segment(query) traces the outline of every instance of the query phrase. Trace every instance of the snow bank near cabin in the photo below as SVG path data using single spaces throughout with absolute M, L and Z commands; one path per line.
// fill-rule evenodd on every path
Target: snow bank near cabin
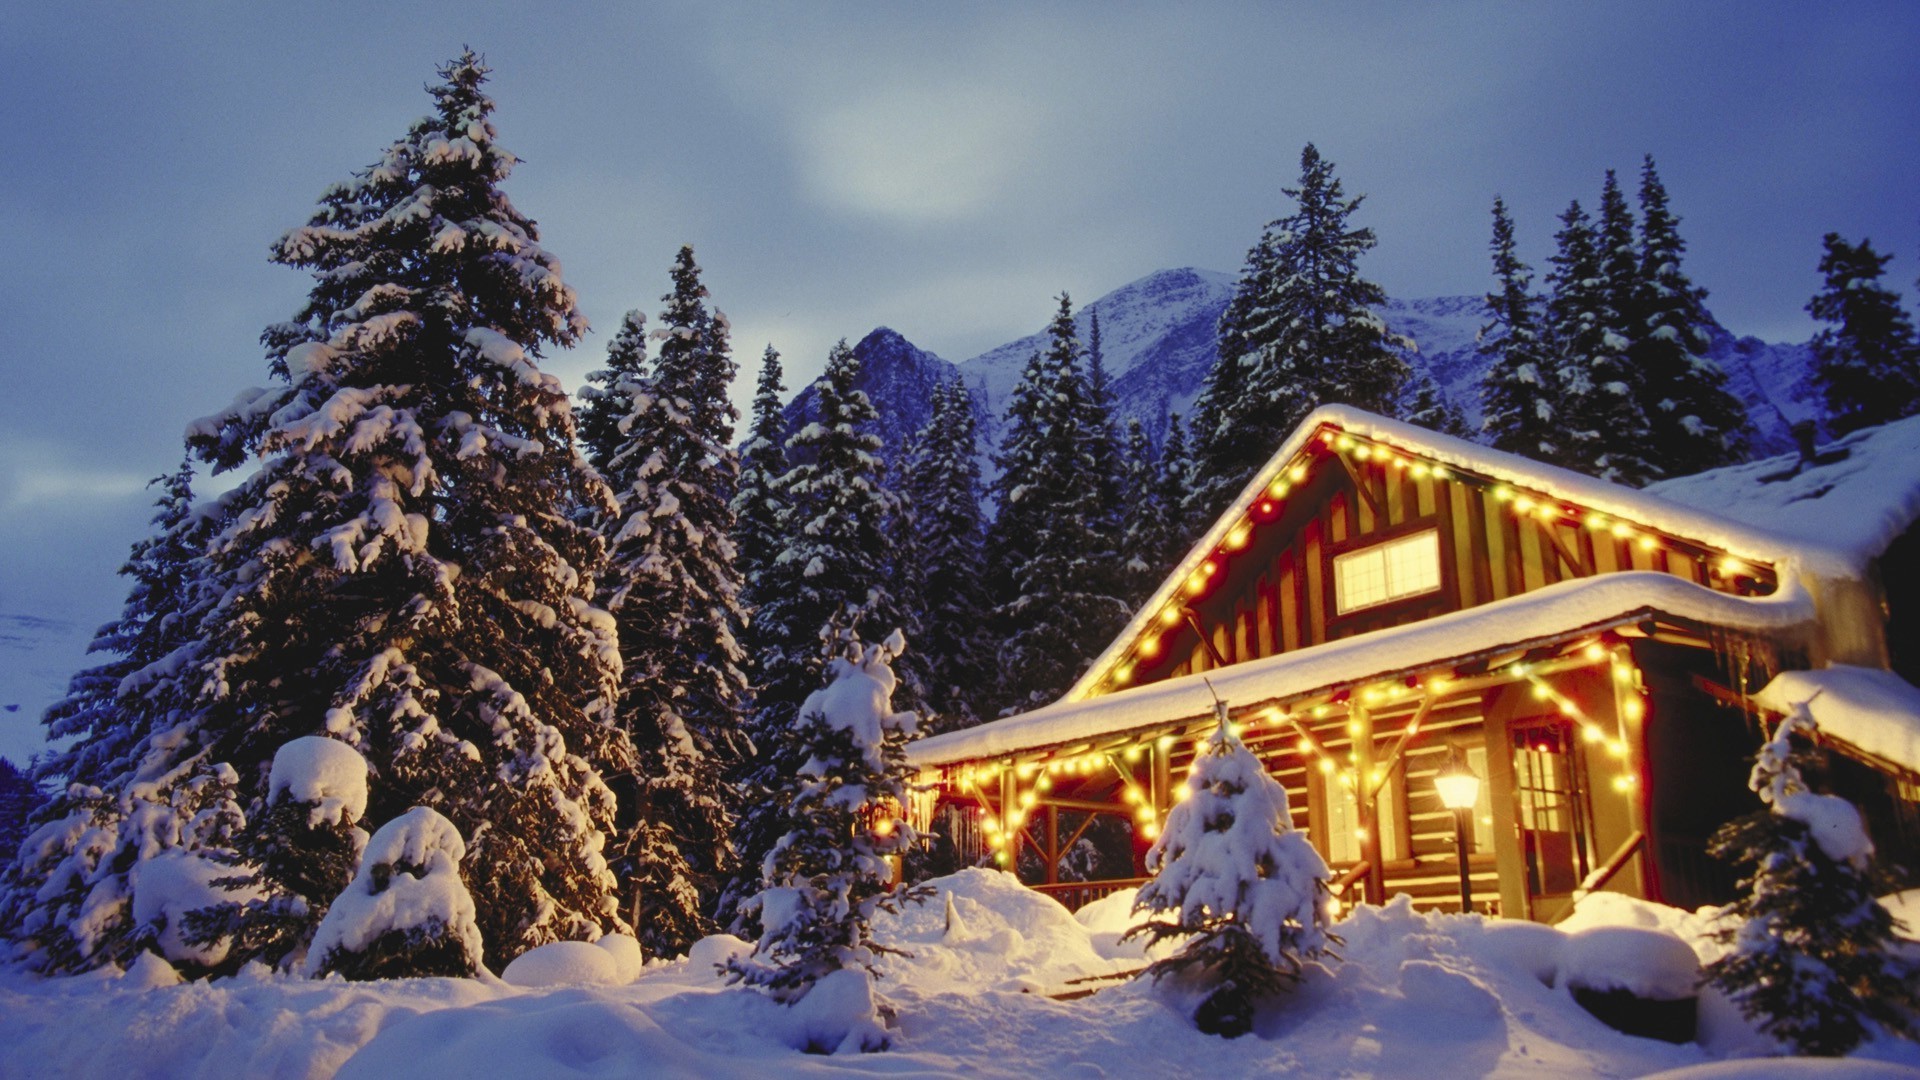
M 1820 731 L 1840 739 L 1863 751 L 1920 771 L 1920 691 L 1893 672 L 1846 665 L 1834 665 L 1822 670 L 1780 672 L 1753 699 L 1764 708 L 1786 716 L 1803 704 Z
M 1008 1078 L 1042 1076 L 1314 1076 L 1550 1078 L 1631 1077 L 1712 1063 L 1703 1050 L 1624 1036 L 1603 1026 L 1539 976 L 1567 936 L 1552 928 L 1414 911 L 1407 902 L 1360 910 L 1337 926 L 1346 963 L 1311 967 L 1297 992 L 1261 1013 L 1252 1036 L 1230 1041 L 1199 1034 L 1165 997 L 1139 982 L 1073 983 L 1087 974 L 1138 968 L 1100 956 L 1092 924 L 1111 927 L 1121 900 L 1084 922 L 998 872 L 973 870 L 937 881 L 938 897 L 877 922 L 878 940 L 913 956 L 889 956 L 875 988 L 897 1011 L 884 1055 L 813 1056 L 794 1050 L 807 1018 L 753 991 L 725 986 L 713 963 L 748 946 L 724 935 L 703 940 L 689 960 L 651 964 L 628 986 L 524 989 L 493 979 L 419 979 L 364 983 L 288 977 L 257 966 L 223 982 L 164 985 L 165 979 L 112 973 L 53 980 L 0 970 L 0 1040 L 9 1080 L 81 1076 L 207 1077 L 582 1076 L 817 1077 L 864 1075 Z M 1680 927 L 1697 916 L 1630 902 L 1609 908 L 1612 915 Z M 1867 1056 L 1920 1067 L 1920 1045 L 1880 1042 Z M 1876 1078 L 1859 1058 L 1826 1068 Z M 1781 1076 L 1774 1059 L 1743 1066 Z M 1073 1001 L 1048 995 L 1105 986 Z M 1578 916 L 1595 925 L 1602 903 Z M 946 920 L 948 896 L 960 919 Z

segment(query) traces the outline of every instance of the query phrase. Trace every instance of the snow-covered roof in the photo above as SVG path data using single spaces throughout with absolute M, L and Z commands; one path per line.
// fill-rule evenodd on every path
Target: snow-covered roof
M 1220 548 L 1270 484 L 1327 428 L 1396 448 L 1399 452 L 1448 468 L 1473 473 L 1534 493 L 1714 548 L 1740 558 L 1826 577 L 1857 577 L 1870 559 L 1868 538 L 1884 536 L 1879 550 L 1892 540 L 1886 521 L 1911 522 L 1920 511 L 1920 455 L 1897 448 L 1920 443 L 1920 419 L 1878 429 L 1891 434 L 1884 445 L 1876 441 L 1855 469 L 1831 472 L 1836 489 L 1846 480 L 1842 497 L 1821 491 L 1829 499 L 1862 517 L 1876 496 L 1885 503 L 1914 509 L 1890 515 L 1871 534 L 1855 535 L 1851 530 L 1773 529 L 1765 512 L 1738 515 L 1695 495 L 1695 488 L 1674 488 L 1687 498 L 1665 498 L 1346 406 L 1330 404 L 1309 414 L 1181 561 L 1128 624 L 1061 701 L 1087 699 L 1193 573 Z M 1763 463 L 1774 471 L 1790 467 L 1791 457 Z M 1738 469 L 1722 469 L 1705 477 L 1737 473 Z M 1700 486 L 1710 491 L 1717 485 L 1709 478 Z M 1740 506 L 1739 497 L 1729 497 L 1727 505 Z M 1841 446 L 1868 441 L 1857 436 Z
M 1801 551 L 1819 551 L 1838 561 L 1843 576 L 1857 576 L 1920 517 L 1920 416 L 1856 432 L 1819 451 L 1815 464 L 1795 473 L 1796 455 L 1790 454 L 1662 482 L 1645 489 L 1655 496 L 1746 523 L 1781 538 Z
M 1204 678 L 1228 703 L 1244 705 L 1299 696 L 1328 687 L 1406 674 L 1429 667 L 1635 621 L 1653 612 L 1741 629 L 1778 631 L 1811 621 L 1814 611 L 1810 595 L 1790 578 L 1770 597 L 1746 598 L 1717 592 L 1672 575 L 1637 570 L 1566 581 L 1486 605 L 1198 674 L 1160 681 L 1087 699 L 1062 701 L 1030 712 L 910 744 L 909 759 L 922 767 L 989 758 L 1017 751 L 1085 740 L 1209 711 L 1212 699 Z
M 1760 706 L 1784 715 L 1804 703 L 1820 730 L 1874 756 L 1915 771 L 1920 771 L 1920 691 L 1893 672 L 1845 665 L 1835 665 L 1823 670 L 1782 672 L 1753 698 Z

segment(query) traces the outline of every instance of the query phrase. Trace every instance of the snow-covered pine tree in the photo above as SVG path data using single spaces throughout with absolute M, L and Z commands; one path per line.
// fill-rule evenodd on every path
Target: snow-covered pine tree
M 751 408 L 748 436 L 740 452 L 740 474 L 732 509 L 735 515 L 736 566 L 742 576 L 742 598 L 749 611 L 756 609 L 762 601 L 761 582 L 784 544 L 784 505 L 777 486 L 788 467 L 785 442 L 783 371 L 778 351 L 769 343 L 764 352 Z M 745 641 L 750 669 L 759 652 L 758 619 L 748 625 Z
M 1639 485 L 1654 477 L 1656 471 L 1646 458 L 1650 428 L 1640 406 L 1639 384 L 1626 360 L 1627 339 L 1621 332 L 1619 312 L 1613 307 L 1614 288 L 1604 271 L 1601 237 L 1576 199 L 1562 215 L 1549 280 L 1552 292 L 1547 305 L 1549 332 L 1559 369 L 1554 381 L 1561 389 L 1558 421 L 1565 449 L 1559 463 L 1616 482 Z
M 959 376 L 934 387 L 930 420 L 914 441 L 914 451 L 908 456 L 903 485 L 914 508 L 921 598 L 921 647 L 929 673 L 929 731 L 969 726 L 987 715 L 987 701 L 981 691 L 987 683 L 994 644 L 987 631 L 989 610 L 976 422 L 971 395 Z
M 752 720 L 752 736 L 759 753 L 753 762 L 735 842 L 742 863 L 722 896 L 719 918 L 729 925 L 741 900 L 757 889 L 758 866 L 779 836 L 766 798 L 800 763 L 782 757 L 783 737 L 795 724 L 802 703 L 817 685 L 837 633 L 885 634 L 906 623 L 906 614 L 889 587 L 888 528 L 896 513 L 897 496 L 885 485 L 880 436 L 866 431 L 877 415 L 865 393 L 857 388 L 861 361 L 843 339 L 831 349 L 823 375 L 815 382 L 817 419 L 794 434 L 785 445 L 790 466 L 775 489 L 783 507 L 783 547 L 761 576 L 753 632 L 761 647 L 755 659 L 760 674 Z
M 1248 255 L 1246 267 L 1218 329 L 1218 357 L 1196 403 L 1193 435 L 1197 462 L 1196 517 L 1211 520 L 1307 413 L 1320 404 L 1345 403 L 1383 413 L 1391 411 L 1408 370 L 1397 349 L 1413 347 L 1408 339 L 1391 333 L 1373 309 L 1385 301 L 1383 289 L 1358 275 L 1358 258 L 1377 244 L 1372 229 L 1348 227 L 1364 196 L 1347 199 L 1329 161 L 1309 142 L 1302 151 L 1300 185 L 1282 190 L 1298 204 L 1294 213 L 1270 223 Z
M 173 848 L 223 848 L 242 819 L 221 773 L 206 758 L 208 735 L 180 705 L 189 692 L 171 678 L 175 654 L 196 642 L 196 615 L 207 599 L 196 563 L 211 529 L 211 517 L 194 510 L 191 465 L 185 461 L 175 472 L 152 481 L 160 490 L 151 536 L 135 544 L 120 572 L 132 581 L 121 616 L 99 630 L 89 648 L 110 658 L 73 676 L 67 696 L 50 708 L 44 718 L 50 740 L 64 745 L 38 760 L 32 778 L 52 795 L 32 818 L 27 844 L 7 849 L 10 862 L 0 880 L 0 924 L 10 936 L 12 952 L 37 971 L 74 972 L 129 959 L 141 947 L 132 909 L 133 880 L 141 863 Z
M 996 597 L 995 620 L 1001 631 L 999 654 L 1002 703 L 1015 708 L 1033 707 L 1063 692 L 1126 620 L 1129 609 L 1118 593 L 1118 510 L 1102 502 L 1104 488 L 1093 447 L 1106 439 L 1096 428 L 1069 298 L 1064 293 L 1049 329 L 1050 349 L 1027 370 L 1034 383 L 1015 392 L 1015 405 L 1031 414 L 1009 416 L 1009 435 L 1001 458 L 1002 474 L 994 486 L 1001 513 L 993 526 L 990 550 L 1003 561 L 994 576 L 1007 590 Z
M 416 805 L 435 807 L 469 840 L 464 864 L 493 966 L 541 943 L 624 928 L 605 851 L 616 802 L 601 773 L 633 768 L 632 746 L 612 720 L 621 669 L 612 617 L 591 603 L 605 547 L 574 510 L 613 511 L 610 492 L 575 448 L 574 418 L 563 384 L 537 366 L 543 346 L 575 343 L 586 323 L 535 227 L 500 190 L 516 159 L 496 143 L 483 62 L 469 50 L 441 70 L 432 110 L 366 170 L 327 191 L 314 217 L 275 245 L 273 261 L 311 271 L 316 282 L 299 315 L 263 334 L 275 384 L 192 426 L 191 440 L 218 469 L 258 465 L 223 501 L 228 523 L 212 540 L 208 566 L 219 601 L 198 627 L 205 640 L 177 675 L 201 690 L 194 721 L 211 734 L 217 759 L 233 763 L 251 805 L 264 806 L 271 754 L 293 737 L 325 733 L 361 751 L 373 770 L 368 815 L 376 821 Z
M 1546 337 L 1541 298 L 1531 290 L 1532 271 L 1517 255 L 1514 225 L 1502 198 L 1496 197 L 1493 207 L 1492 258 L 1497 289 L 1484 298 L 1492 319 L 1481 328 L 1478 351 L 1487 363 L 1481 393 L 1483 417 L 1482 430 L 1492 446 L 1548 463 L 1565 464 L 1566 441 L 1559 420 L 1558 368 Z
M 1396 415 L 1405 421 L 1436 432 L 1462 438 L 1470 436 L 1470 428 L 1462 412 L 1448 400 L 1430 376 L 1422 372 L 1411 376 L 1404 385 L 1396 410 Z
M 782 781 L 773 799 L 781 835 L 761 863 L 760 890 L 746 905 L 764 928 L 752 955 L 728 962 L 728 980 L 761 988 L 782 1003 L 795 1004 L 831 973 L 850 970 L 872 978 L 877 957 L 888 950 L 871 939 L 870 922 L 875 910 L 891 910 L 914 894 L 892 884 L 895 874 L 891 860 L 913 844 L 916 836 L 905 819 L 910 773 L 904 746 L 916 733 L 917 715 L 892 708 L 897 681 L 889 663 L 905 649 L 904 639 L 896 632 L 881 644 L 865 645 L 852 635 L 828 667 L 826 687 L 812 693 L 800 707 L 798 722 L 783 734 L 798 767 Z M 886 1041 L 875 1017 L 855 1027 L 857 1049 L 883 1049 Z
M 1197 539 L 1199 521 L 1195 483 L 1196 463 L 1183 419 L 1178 412 L 1170 412 L 1157 466 L 1156 484 L 1160 492 L 1160 500 L 1167 510 L 1166 527 L 1162 536 L 1159 563 L 1163 571 L 1175 565 Z
M 1874 850 L 1855 808 L 1842 798 L 1810 791 L 1800 769 L 1811 761 L 1816 728 L 1803 704 L 1785 718 L 1757 758 L 1749 783 L 1767 808 L 1725 824 L 1710 841 L 1709 852 L 1738 866 L 1743 894 L 1724 910 L 1715 936 L 1730 951 L 1705 967 L 1705 977 L 1764 1031 L 1806 1055 L 1844 1055 L 1878 1029 L 1914 1036 L 1913 1017 L 1920 1006 L 1920 965 L 1896 950 L 1895 921 L 1875 898 L 1891 886 L 1874 864 Z
M 1824 280 L 1822 291 L 1810 300 L 1806 309 L 1816 319 L 1829 324 L 1813 336 L 1814 378 L 1826 399 L 1828 431 L 1836 435 L 1902 418 L 1920 411 L 1920 350 L 1911 321 L 1897 294 L 1880 282 L 1890 256 L 1876 253 L 1867 239 L 1854 246 L 1836 233 L 1826 234 L 1819 268 Z
M 1126 498 L 1127 512 L 1121 539 L 1121 554 L 1124 558 L 1122 597 L 1130 607 L 1138 607 L 1163 577 L 1163 553 L 1170 546 L 1166 536 L 1178 511 L 1164 504 L 1158 469 L 1159 461 L 1143 425 L 1136 416 L 1126 421 L 1125 468 L 1123 490 Z
M 460 872 L 467 846 L 452 821 L 428 807 L 414 807 L 385 823 L 365 845 L 364 857 L 347 888 L 336 898 L 315 933 L 302 970 L 311 977 L 336 973 L 351 980 L 438 976 L 467 977 L 479 971 L 484 948 L 474 900 Z
M 617 494 L 618 508 L 604 529 L 610 555 L 599 598 L 617 623 L 622 667 L 617 723 L 628 733 L 638 757 L 633 771 L 615 785 L 634 805 L 622 808 L 616 866 L 638 899 L 635 935 L 652 955 L 676 956 L 714 928 L 705 913 L 721 883 L 732 873 L 733 791 L 727 779 L 751 753 L 741 721 L 749 695 L 739 637 L 745 618 L 732 538 L 739 459 L 731 444 L 737 415 L 727 393 L 735 372 L 724 317 L 710 308 L 691 247 L 681 247 L 671 273 L 674 288 L 663 299 L 654 361 L 633 363 L 605 395 L 623 401 L 627 411 L 615 427 L 619 442 L 600 471 Z M 609 355 L 609 369 L 621 370 L 616 351 L 637 351 L 626 339 L 640 324 L 631 316 Z
M 584 403 L 579 409 L 578 436 L 589 462 L 605 476 L 616 457 L 629 442 L 620 425 L 632 411 L 631 393 L 647 370 L 648 351 L 645 313 L 634 309 L 626 314 L 608 346 L 606 367 L 589 373 L 578 394 Z
M 229 867 L 228 878 L 236 898 L 185 914 L 182 938 L 202 947 L 232 941 L 218 973 L 232 972 L 245 960 L 259 960 L 277 968 L 303 960 L 309 943 L 333 901 L 351 882 L 368 837 L 359 826 L 367 808 L 367 761 L 343 742 L 322 736 L 301 736 L 282 746 L 273 757 L 265 810 L 254 815 L 235 838 L 237 852 L 212 855 L 213 861 Z
M 1217 728 L 1194 763 L 1187 796 L 1169 810 L 1165 830 L 1147 854 L 1146 865 L 1154 877 L 1139 890 L 1134 910 L 1173 915 L 1174 919 L 1148 921 L 1127 932 L 1156 942 L 1169 937 L 1187 937 L 1179 952 L 1151 964 L 1144 972 L 1155 980 L 1187 972 L 1207 993 L 1195 1016 L 1196 1027 L 1207 1033 L 1236 1037 L 1250 1030 L 1255 1004 L 1297 982 L 1307 961 L 1324 954 L 1337 939 L 1329 932 L 1326 905 L 1328 867 L 1304 835 L 1292 827 L 1286 790 L 1232 732 L 1222 705 Z
M 1726 388 L 1726 372 L 1707 354 L 1711 341 L 1704 305 L 1705 290 L 1694 286 L 1679 265 L 1685 250 L 1666 190 L 1659 178 L 1651 154 L 1644 158 L 1638 199 L 1641 214 L 1637 282 L 1628 320 L 1632 340 L 1628 351 L 1629 363 L 1642 380 L 1642 407 L 1650 427 L 1650 457 L 1664 476 L 1686 475 L 1742 460 L 1749 422 L 1742 404 Z

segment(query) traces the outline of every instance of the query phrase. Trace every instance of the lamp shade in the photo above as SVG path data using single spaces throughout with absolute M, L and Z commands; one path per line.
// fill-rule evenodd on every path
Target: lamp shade
M 1450 751 L 1447 764 L 1435 775 L 1434 782 L 1443 806 L 1451 810 L 1471 809 L 1476 803 L 1481 780 L 1461 759 L 1456 749 Z

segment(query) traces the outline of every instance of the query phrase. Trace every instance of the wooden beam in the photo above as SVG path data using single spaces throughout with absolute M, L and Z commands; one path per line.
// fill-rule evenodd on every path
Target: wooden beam
M 1566 547 L 1562 541 L 1554 524 L 1549 522 L 1536 522 L 1536 529 L 1549 544 L 1558 559 L 1573 577 L 1584 577 L 1593 575 L 1592 568 L 1583 565 Z
M 1368 505 L 1374 516 L 1377 526 L 1383 524 L 1387 519 L 1384 507 L 1354 463 L 1342 452 L 1335 455 L 1342 465 L 1359 493 Z

